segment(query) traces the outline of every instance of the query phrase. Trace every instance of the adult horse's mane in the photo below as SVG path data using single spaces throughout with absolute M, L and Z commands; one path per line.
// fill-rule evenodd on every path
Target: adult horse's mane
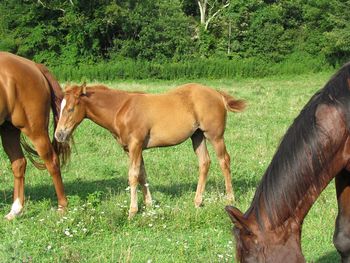
M 335 150 L 327 151 L 321 147 L 325 145 L 325 137 L 328 141 L 332 138 L 317 124 L 315 115 L 318 106 L 322 104 L 328 105 L 336 108 L 349 130 L 350 122 L 350 89 L 348 79 L 350 79 L 350 62 L 341 68 L 328 82 L 325 87 L 318 91 L 308 102 L 285 134 L 270 164 L 267 169 L 257 190 L 250 208 L 246 213 L 254 212 L 259 223 L 260 229 L 264 227 L 260 219 L 261 210 L 261 200 L 264 204 L 264 211 L 266 212 L 271 224 L 275 227 L 281 225 L 286 219 L 294 214 L 296 207 L 311 187 L 320 193 L 322 182 L 327 179 L 322 175 L 321 171 L 327 171 L 327 165 L 333 156 Z

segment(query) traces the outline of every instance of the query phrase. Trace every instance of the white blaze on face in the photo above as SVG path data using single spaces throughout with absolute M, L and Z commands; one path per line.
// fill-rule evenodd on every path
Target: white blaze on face
M 63 110 L 66 105 L 66 101 L 64 98 L 61 103 L 61 107 L 60 116 L 61 117 Z

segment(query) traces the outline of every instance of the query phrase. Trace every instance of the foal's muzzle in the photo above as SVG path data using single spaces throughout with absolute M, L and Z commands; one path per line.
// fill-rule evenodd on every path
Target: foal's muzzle
M 68 130 L 57 130 L 55 133 L 55 137 L 57 141 L 63 143 L 61 142 L 65 142 L 68 139 L 69 135 L 70 134 Z

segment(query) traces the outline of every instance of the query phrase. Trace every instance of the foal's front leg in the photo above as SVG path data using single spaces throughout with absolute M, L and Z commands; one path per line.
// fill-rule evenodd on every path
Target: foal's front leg
M 129 219 L 130 219 L 136 214 L 138 210 L 137 197 L 137 188 L 141 171 L 142 161 L 142 145 L 138 144 L 133 144 L 129 149 L 129 169 L 128 178 L 129 182 L 131 199 L 130 204 L 129 215 Z

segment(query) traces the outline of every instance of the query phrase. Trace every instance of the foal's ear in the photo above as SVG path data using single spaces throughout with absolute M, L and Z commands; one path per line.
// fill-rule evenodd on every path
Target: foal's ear
M 86 83 L 84 80 L 84 82 L 81 86 L 81 93 L 82 95 L 86 95 L 86 91 L 87 85 L 86 87 Z
M 226 206 L 225 209 L 234 225 L 239 229 L 243 229 L 243 228 L 249 231 L 251 230 L 247 221 L 244 217 L 243 213 L 238 209 L 232 206 Z
M 65 84 L 64 91 L 65 92 L 70 88 L 71 84 L 72 83 L 68 82 Z

